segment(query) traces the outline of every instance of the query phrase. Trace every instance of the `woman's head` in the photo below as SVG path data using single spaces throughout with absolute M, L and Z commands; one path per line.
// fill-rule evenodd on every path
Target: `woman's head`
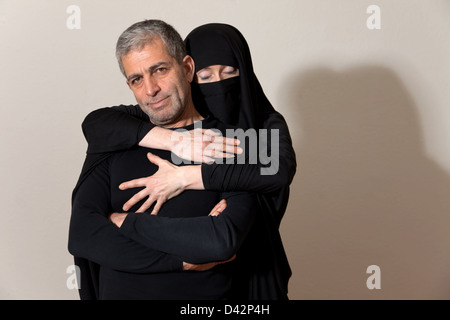
M 203 25 L 195 29 L 186 37 L 185 42 L 187 51 L 196 61 L 196 72 L 207 67 L 214 65 L 219 65 L 230 66 L 235 68 L 239 68 L 239 53 L 236 51 L 241 51 L 246 44 L 242 43 L 243 38 L 239 31 L 230 25 L 214 23 Z
M 268 103 L 254 73 L 249 47 L 244 37 L 235 27 L 225 24 L 214 23 L 201 26 L 195 29 L 186 37 L 185 41 L 187 52 L 194 60 L 196 77 L 193 86 L 193 96 L 195 104 L 201 113 L 209 113 L 225 123 L 238 126 L 242 128 L 256 128 L 258 113 Z

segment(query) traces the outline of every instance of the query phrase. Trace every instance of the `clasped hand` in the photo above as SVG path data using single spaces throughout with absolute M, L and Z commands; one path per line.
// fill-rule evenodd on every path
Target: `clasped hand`
M 174 130 L 171 135 L 171 143 L 172 141 L 171 151 L 179 157 L 183 159 L 200 163 L 206 163 L 213 162 L 215 158 L 230 158 L 235 156 L 235 154 L 240 154 L 244 151 L 239 146 L 240 142 L 238 139 L 223 137 L 221 133 L 212 129 L 205 129 L 197 128 L 189 131 L 184 130 L 180 131 Z

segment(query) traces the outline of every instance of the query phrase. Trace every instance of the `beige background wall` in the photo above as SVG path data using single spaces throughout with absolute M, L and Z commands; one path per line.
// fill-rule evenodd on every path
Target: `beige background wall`
M 86 147 L 80 125 L 87 113 L 99 107 L 134 103 L 133 96 L 126 86 L 114 59 L 114 44 L 122 31 L 134 22 L 148 18 L 159 18 L 171 23 L 184 37 L 196 26 L 210 22 L 224 22 L 236 26 L 246 37 L 251 48 L 256 72 L 270 100 L 288 120 L 300 166 L 292 185 L 292 197 L 281 229 L 293 272 L 290 287 L 290 299 L 450 299 L 450 62 L 450 1 L 397 0 L 291 1 L 230 0 L 226 1 L 84 0 L 0 0 L 0 109 L 1 154 L 0 179 L 0 299 L 78 299 L 76 291 L 68 289 L 66 268 L 73 262 L 66 248 L 71 192 L 80 171 Z M 381 29 L 369 30 L 366 25 L 368 5 L 377 4 L 381 10 Z M 81 10 L 81 29 L 71 31 L 66 25 L 68 5 L 77 5 Z M 366 268 L 375 264 L 381 269 L 381 289 L 368 290 Z

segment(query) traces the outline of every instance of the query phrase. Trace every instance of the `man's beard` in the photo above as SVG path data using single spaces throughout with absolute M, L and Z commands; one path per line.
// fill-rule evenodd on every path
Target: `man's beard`
M 182 107 L 181 101 L 177 101 L 173 103 L 175 101 L 171 101 L 172 103 L 156 110 L 153 110 L 150 105 L 145 102 L 139 103 L 141 108 L 149 117 L 151 122 L 157 125 L 162 126 L 166 126 L 176 122 L 180 119 L 183 113 L 185 108 Z

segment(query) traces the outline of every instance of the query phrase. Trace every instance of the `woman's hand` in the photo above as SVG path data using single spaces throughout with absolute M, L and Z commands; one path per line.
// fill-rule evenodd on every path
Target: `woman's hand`
M 149 152 L 147 156 L 150 162 L 151 162 L 159 167 L 158 171 L 153 175 L 149 177 L 131 180 L 123 183 L 119 186 L 119 189 L 124 190 L 139 187 L 146 187 L 137 193 L 124 204 L 123 210 L 127 211 L 144 198 L 148 196 L 148 198 L 136 212 L 145 212 L 156 201 L 152 214 L 156 215 L 159 211 L 164 202 L 178 195 L 183 192 L 188 184 L 183 176 L 182 167 L 179 167 Z
M 241 143 L 238 139 L 222 137 L 222 134 L 211 129 L 204 129 L 198 128 L 187 131 L 180 131 L 174 130 L 171 136 L 171 151 L 179 157 L 188 160 L 200 163 L 206 163 L 213 162 L 215 158 L 231 158 L 243 152 L 242 148 L 237 146 Z

